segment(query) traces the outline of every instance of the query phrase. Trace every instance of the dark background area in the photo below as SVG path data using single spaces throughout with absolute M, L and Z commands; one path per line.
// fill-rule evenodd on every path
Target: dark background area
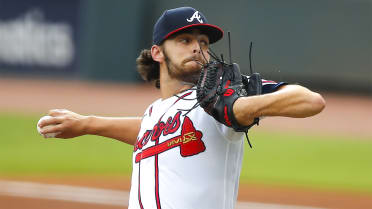
M 28 77 L 126 82 L 142 82 L 136 71 L 135 60 L 142 48 L 151 48 L 153 25 L 164 10 L 182 6 L 191 6 L 201 11 L 211 23 L 220 26 L 223 30 L 231 32 L 233 58 L 240 66 L 243 74 L 249 74 L 249 61 L 248 57 L 249 43 L 253 41 L 253 62 L 254 70 L 261 73 L 264 78 L 298 83 L 316 90 L 367 94 L 372 95 L 372 0 L 283 0 L 215 1 L 173 1 L 169 0 L 147 1 L 143 0 L 135 1 L 112 0 L 108 1 L 92 0 L 73 0 L 65 1 L 31 0 L 27 1 L 13 0 L 0 0 L 0 76 Z M 59 56 L 64 52 L 59 41 L 69 36 L 72 44 L 69 49 L 73 57 L 68 61 L 58 63 Z M 211 47 L 218 53 L 228 54 L 228 44 L 226 34 L 224 39 Z M 54 28 L 62 25 L 69 27 L 70 36 L 51 35 Z M 38 57 L 41 52 L 56 54 L 58 65 L 49 62 L 50 56 Z M 42 18 L 30 20 L 29 15 L 36 10 Z M 36 55 L 40 62 L 32 61 Z

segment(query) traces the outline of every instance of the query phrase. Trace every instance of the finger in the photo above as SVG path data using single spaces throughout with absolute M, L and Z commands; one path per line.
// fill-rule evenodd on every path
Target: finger
M 41 129 L 42 128 L 45 126 L 57 124 L 60 124 L 64 121 L 65 117 L 51 117 L 47 119 L 45 119 L 40 121 L 38 125 Z
M 68 110 L 64 109 L 54 109 L 50 110 L 48 114 L 49 116 L 53 116 L 53 117 L 62 115 L 68 113 L 66 112 L 70 112 Z
M 47 126 L 43 128 L 41 128 L 40 133 L 42 134 L 55 133 L 59 133 L 57 132 L 61 133 L 62 131 L 62 124 L 57 124 L 59 125 Z
M 57 133 L 59 134 L 56 134 L 55 138 L 62 138 L 63 139 L 67 137 L 63 137 L 63 134 L 61 133 Z

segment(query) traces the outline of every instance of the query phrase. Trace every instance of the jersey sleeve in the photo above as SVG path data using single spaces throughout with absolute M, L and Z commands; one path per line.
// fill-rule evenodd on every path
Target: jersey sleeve
M 285 82 L 277 82 L 275 81 L 262 79 L 262 94 L 265 94 L 274 92 L 278 90 L 279 88 L 280 87 L 289 84 Z
M 278 90 L 281 86 L 288 85 L 288 83 L 284 82 L 277 82 L 272 80 L 268 80 L 262 79 L 262 94 L 265 94 L 274 92 Z M 249 79 L 250 76 L 245 75 L 241 75 L 244 76 Z

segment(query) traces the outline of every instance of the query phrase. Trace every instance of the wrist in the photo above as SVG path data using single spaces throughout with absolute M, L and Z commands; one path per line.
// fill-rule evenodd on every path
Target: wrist
M 83 136 L 84 135 L 88 134 L 92 134 L 94 135 L 96 131 L 93 127 L 94 121 L 96 117 L 97 116 L 90 115 L 88 116 L 82 116 L 82 128 L 81 128 Z
M 233 111 L 235 118 L 240 125 L 248 125 L 252 123 L 255 117 L 254 115 L 254 111 L 252 107 L 251 103 L 248 99 L 248 97 L 239 97 L 234 103 L 233 107 Z

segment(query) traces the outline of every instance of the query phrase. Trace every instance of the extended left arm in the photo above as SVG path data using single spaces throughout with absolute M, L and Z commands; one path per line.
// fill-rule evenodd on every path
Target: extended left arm
M 255 118 L 263 116 L 280 116 L 298 118 L 310 117 L 319 113 L 325 108 L 325 101 L 321 95 L 299 85 L 286 85 L 281 87 L 276 92 L 256 96 L 242 97 L 236 100 L 233 106 L 233 110 L 236 120 L 242 125 L 250 125 Z

